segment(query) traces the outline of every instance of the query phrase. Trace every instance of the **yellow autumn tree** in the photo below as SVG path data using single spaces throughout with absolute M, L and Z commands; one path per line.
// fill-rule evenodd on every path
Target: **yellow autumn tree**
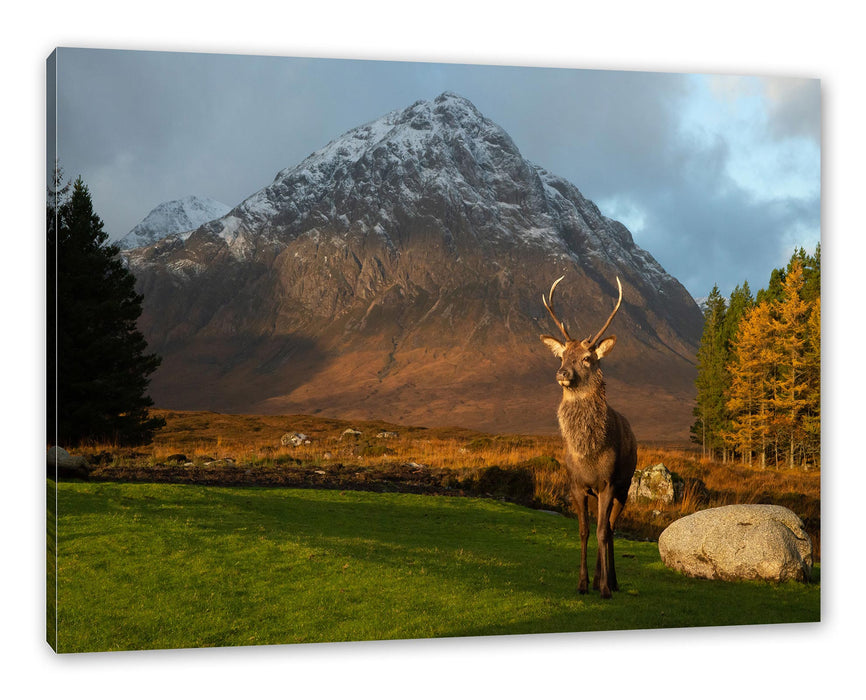
M 812 310 L 811 305 L 802 298 L 804 280 L 802 264 L 795 260 L 783 281 L 781 299 L 773 303 L 772 338 L 778 363 L 774 388 L 773 404 L 775 415 L 775 431 L 780 442 L 785 448 L 788 466 L 793 468 L 797 462 L 805 462 L 807 432 L 806 422 L 812 410 L 811 403 L 814 388 L 812 378 L 814 368 L 809 366 L 809 322 Z
M 728 367 L 731 379 L 730 390 L 726 406 L 731 418 L 731 428 L 724 433 L 724 440 L 740 455 L 743 462 L 751 464 L 756 456 L 762 467 L 766 465 L 766 459 L 771 440 L 771 427 L 773 423 L 775 370 L 778 358 L 775 344 L 769 341 L 773 332 L 773 321 L 770 303 L 763 302 L 747 310 L 740 321 L 732 349 L 732 360 Z

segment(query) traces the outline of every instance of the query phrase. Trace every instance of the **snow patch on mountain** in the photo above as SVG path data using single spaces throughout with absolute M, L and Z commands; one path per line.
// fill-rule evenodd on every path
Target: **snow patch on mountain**
M 231 207 L 208 197 L 190 196 L 162 203 L 150 211 L 146 217 L 118 242 L 121 250 L 130 250 L 151 244 L 170 235 L 188 233 L 206 223 L 219 218 L 228 213 Z

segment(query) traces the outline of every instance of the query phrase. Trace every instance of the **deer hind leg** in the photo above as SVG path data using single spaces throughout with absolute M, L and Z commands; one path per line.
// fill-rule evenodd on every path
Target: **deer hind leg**
M 578 516 L 581 548 L 580 559 L 580 568 L 578 590 L 579 594 L 585 594 L 588 590 L 587 550 L 589 534 L 589 528 L 588 495 L 582 490 L 578 491 L 576 489 L 573 493 L 573 504 Z
M 611 593 L 612 549 L 612 537 L 611 518 L 614 501 L 611 487 L 609 487 L 602 490 L 598 495 L 597 539 L 598 543 L 598 586 L 602 598 L 611 598 Z

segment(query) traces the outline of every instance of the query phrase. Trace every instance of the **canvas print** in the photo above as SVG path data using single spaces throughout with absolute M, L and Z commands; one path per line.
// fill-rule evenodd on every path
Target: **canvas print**
M 47 61 L 47 539 L 46 636 L 54 651 L 65 653 L 815 622 L 820 621 L 820 165 L 821 93 L 817 79 L 60 48 Z

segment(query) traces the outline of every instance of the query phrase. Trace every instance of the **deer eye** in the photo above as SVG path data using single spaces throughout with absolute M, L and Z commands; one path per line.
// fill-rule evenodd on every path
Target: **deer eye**
M 583 365 L 583 366 L 588 367 L 591 365 L 591 361 L 590 356 L 584 356 L 581 361 Z

